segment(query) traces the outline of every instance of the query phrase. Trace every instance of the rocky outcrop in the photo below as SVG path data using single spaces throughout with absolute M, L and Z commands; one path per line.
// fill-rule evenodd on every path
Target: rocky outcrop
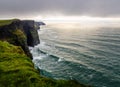
M 43 25 L 47 25 L 43 22 L 35 22 L 35 27 L 36 29 L 40 29 L 40 26 Z
M 34 21 L 32 20 L 25 20 L 23 21 L 19 20 L 15 20 L 8 25 L 0 26 L 0 40 L 4 41 L 8 41 L 8 42 L 17 46 L 21 46 L 24 51 L 28 57 L 29 56 L 31 59 L 32 57 L 32 56 L 28 48 L 28 46 L 34 46 L 40 43 L 38 33 L 36 27 L 36 26 L 39 27 L 39 25 L 36 25 Z
M 37 29 L 36 27 L 40 27 L 35 24 L 35 23 L 37 23 L 31 20 L 25 20 L 21 22 L 23 23 L 23 29 L 27 38 L 27 42 L 28 46 L 32 46 L 32 47 L 40 43 L 38 34 Z

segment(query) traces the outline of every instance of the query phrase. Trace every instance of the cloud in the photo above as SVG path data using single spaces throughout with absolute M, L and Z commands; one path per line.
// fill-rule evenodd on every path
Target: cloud
M 120 16 L 120 4 L 119 6 L 120 0 L 0 0 L 0 17 L 29 17 L 45 14 L 49 14 L 53 15 L 59 13 L 65 14 L 66 15 L 82 15 L 99 16 Z

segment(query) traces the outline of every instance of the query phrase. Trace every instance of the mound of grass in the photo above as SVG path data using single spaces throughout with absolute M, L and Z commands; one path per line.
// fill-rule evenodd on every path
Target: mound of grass
M 34 66 L 31 60 L 31 59 L 26 56 L 21 48 L 22 47 L 16 46 L 14 46 L 10 44 L 7 42 L 1 42 L 0 40 L 0 87 L 90 87 L 88 86 L 87 86 L 80 84 L 75 81 L 56 80 L 55 80 L 48 78 L 40 76 L 39 72 L 37 71 L 39 70 L 34 69 Z

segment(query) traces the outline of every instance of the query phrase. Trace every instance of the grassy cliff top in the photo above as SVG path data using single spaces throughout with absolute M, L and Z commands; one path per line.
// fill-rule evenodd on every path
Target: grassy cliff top
M 55 80 L 48 78 L 40 76 L 39 72 L 37 71 L 39 70 L 34 69 L 34 66 L 31 60 L 26 56 L 21 48 L 22 47 L 12 45 L 7 42 L 4 42 L 0 41 L 0 87 L 90 87 L 88 86 L 87 86 L 80 84 L 75 81 L 58 80 Z
M 9 20 L 0 20 L 0 26 L 8 25 L 12 23 L 14 21 L 19 20 L 17 19 L 13 19 Z

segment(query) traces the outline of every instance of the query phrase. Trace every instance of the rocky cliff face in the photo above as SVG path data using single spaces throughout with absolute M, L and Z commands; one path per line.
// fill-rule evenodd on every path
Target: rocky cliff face
M 30 20 L 32 21 L 28 20 L 30 21 L 26 20 L 21 22 L 23 23 L 23 29 L 27 38 L 27 42 L 28 46 L 32 46 L 32 47 L 40 43 L 38 35 L 37 28 L 35 27 L 40 27 L 36 25 L 34 21 Z
M 18 20 L 14 20 L 14 21 L 7 25 L 1 26 L 0 27 L 0 40 L 4 41 L 8 41 L 8 42 L 17 46 L 21 46 L 24 51 L 28 57 L 29 56 L 31 59 L 32 57 L 32 56 L 28 48 L 28 46 L 34 46 L 40 43 L 37 30 L 36 27 L 36 26 L 38 27 L 40 26 L 36 25 L 34 21 L 30 20 L 23 20 L 25 21 Z

